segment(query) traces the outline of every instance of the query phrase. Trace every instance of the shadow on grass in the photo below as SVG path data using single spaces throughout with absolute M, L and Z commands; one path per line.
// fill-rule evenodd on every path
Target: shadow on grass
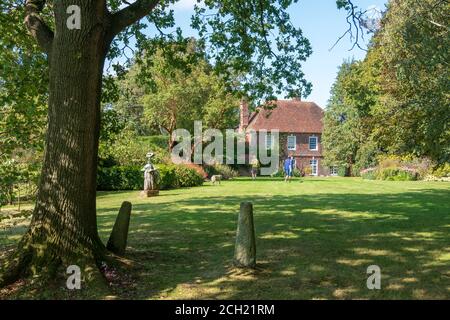
M 140 263 L 137 270 L 140 281 L 133 298 L 242 299 L 296 299 L 377 298 L 386 299 L 407 298 L 450 298 L 450 235 L 449 191 L 444 190 L 422 190 L 393 194 L 323 194 L 299 196 L 247 197 L 239 196 L 217 197 L 193 197 L 175 202 L 163 201 L 156 204 L 134 204 L 129 237 L 128 257 Z M 241 201 L 250 201 L 254 203 L 257 244 L 258 271 L 243 271 L 232 268 L 237 213 Z M 98 219 L 102 237 L 106 239 L 116 216 L 117 208 L 100 209 Z M 374 264 L 380 266 L 382 274 L 382 290 L 372 291 L 366 288 L 367 267 Z

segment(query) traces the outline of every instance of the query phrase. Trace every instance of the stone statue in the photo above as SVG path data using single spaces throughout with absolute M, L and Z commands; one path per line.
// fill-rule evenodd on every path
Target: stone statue
M 148 152 L 146 158 L 147 156 L 148 161 L 147 163 L 142 170 L 144 173 L 144 190 L 142 193 L 144 196 L 149 197 L 155 196 L 159 194 L 158 182 L 159 174 L 158 170 L 155 168 L 151 161 L 151 160 L 154 156 L 154 153 Z

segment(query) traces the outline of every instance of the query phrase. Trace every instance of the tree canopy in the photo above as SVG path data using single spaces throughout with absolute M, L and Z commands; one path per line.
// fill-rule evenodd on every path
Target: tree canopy
M 395 0 L 390 2 L 379 29 L 374 38 L 366 58 L 362 61 L 345 62 L 341 67 L 332 91 L 325 118 L 324 144 L 326 163 L 344 165 L 349 168 L 356 164 L 356 175 L 361 169 L 369 167 L 376 162 L 376 155 L 391 154 L 431 158 L 437 165 L 450 161 L 450 122 L 448 50 L 450 46 L 447 27 L 449 3 L 441 1 L 430 0 L 418 2 L 411 0 Z

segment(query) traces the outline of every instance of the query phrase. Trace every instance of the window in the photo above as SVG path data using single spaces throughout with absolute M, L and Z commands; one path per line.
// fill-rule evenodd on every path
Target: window
M 338 174 L 338 167 L 336 166 L 331 166 L 330 169 L 330 175 L 333 176 L 337 176 Z
M 318 160 L 314 159 L 312 160 L 310 160 L 311 171 L 311 175 L 316 176 L 318 175 Z
M 273 145 L 272 141 L 273 143 L 273 138 L 271 134 L 267 134 L 266 137 L 266 149 L 268 150 L 272 150 Z
M 309 149 L 312 150 L 317 151 L 318 149 L 318 138 L 316 136 L 313 136 L 309 137 Z
M 287 139 L 287 149 L 291 151 L 295 151 L 296 149 L 296 136 L 288 136 Z

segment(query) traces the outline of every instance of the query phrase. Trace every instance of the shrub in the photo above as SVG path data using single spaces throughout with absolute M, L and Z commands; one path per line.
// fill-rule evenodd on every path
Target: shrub
M 116 166 L 109 168 L 100 168 L 98 171 L 98 178 L 97 189 L 103 191 L 134 190 L 142 190 L 144 183 L 142 168 L 137 166 Z M 160 175 L 158 180 L 159 188 L 162 190 L 183 187 L 190 187 L 202 185 L 204 179 L 196 170 L 183 165 L 156 165 Z
M 416 171 L 411 169 L 405 168 L 382 168 L 378 170 L 377 178 L 381 180 L 394 181 L 410 181 L 417 180 L 418 175 Z
M 156 135 L 154 136 L 141 137 L 143 141 L 147 142 L 148 145 L 155 146 L 159 147 L 161 149 L 168 150 L 168 143 L 169 137 L 160 135 Z
M 175 167 L 176 181 L 176 187 L 190 187 L 199 186 L 203 184 L 204 180 L 203 176 L 199 174 L 196 170 L 185 165 L 179 165 Z
M 303 173 L 304 171 L 305 176 L 308 176 L 312 174 L 312 168 L 309 166 L 307 166 L 303 168 Z
M 363 179 L 369 180 L 373 180 L 377 179 L 377 169 L 375 168 L 369 168 L 361 171 L 360 174 Z
M 144 183 L 144 179 L 143 174 L 140 167 L 136 166 L 116 166 L 108 168 L 101 168 L 98 170 L 97 181 L 97 189 L 103 191 L 130 190 L 139 190 L 143 188 Z
M 377 158 L 379 163 L 378 167 L 381 169 L 388 168 L 399 168 L 405 171 L 410 171 L 417 174 L 417 179 L 422 179 L 429 175 L 432 171 L 433 163 L 429 158 L 418 158 L 411 155 L 405 155 L 401 156 L 395 155 L 381 155 Z
M 272 174 L 271 173 L 271 177 L 283 178 L 285 177 L 285 173 L 284 170 L 280 170 L 276 172 Z M 295 167 L 293 176 L 296 177 L 302 177 L 302 171 L 300 171 L 300 170 L 296 168 Z
M 205 170 L 209 178 L 210 177 L 214 175 L 222 175 L 223 179 L 227 180 L 228 179 L 232 179 L 238 176 L 239 175 L 237 171 L 231 168 L 230 166 L 221 164 L 216 164 L 212 166 L 205 166 Z
M 412 169 L 418 173 L 418 179 L 422 179 L 424 178 L 432 172 L 433 167 L 433 163 L 430 159 L 426 158 L 414 158 L 413 160 L 406 162 L 403 163 L 403 167 L 407 167 Z
M 388 157 L 390 158 L 385 158 L 380 161 L 378 167 L 382 169 L 389 168 L 395 168 L 400 166 L 401 164 L 401 160 L 393 157 Z
M 397 181 L 413 181 L 418 179 L 419 175 L 417 171 L 413 169 L 405 167 L 389 167 L 385 168 L 371 168 L 365 169 L 360 172 L 361 178 L 369 180 L 373 180 L 378 179 L 376 180 Z
M 346 177 L 347 173 L 347 168 L 344 166 L 339 166 L 338 171 L 338 176 L 341 177 Z
M 440 178 L 450 177 L 450 163 L 446 163 L 442 165 L 433 170 L 433 176 Z
M 295 168 L 294 171 L 294 177 L 302 177 L 302 172 L 297 168 Z
M 193 164 L 186 164 L 184 165 L 196 171 L 199 175 L 203 177 L 203 179 L 207 179 L 208 178 L 208 174 L 202 166 L 195 164 L 191 163 Z
M 175 165 L 158 165 L 156 166 L 159 172 L 159 179 L 158 183 L 161 190 L 165 190 L 178 187 L 177 182 L 177 178 L 176 174 Z
M 275 177 L 277 178 L 284 177 L 284 172 L 283 170 L 279 170 L 271 174 L 271 177 Z
M 170 155 L 167 146 L 167 141 L 163 145 L 163 137 L 158 136 L 140 137 L 128 132 L 123 132 L 114 142 L 109 144 L 103 143 L 99 145 L 99 154 L 100 160 L 99 164 L 103 167 L 124 166 L 140 166 L 146 163 L 146 154 L 150 151 L 154 153 L 154 156 L 152 160 L 153 163 L 170 163 Z

